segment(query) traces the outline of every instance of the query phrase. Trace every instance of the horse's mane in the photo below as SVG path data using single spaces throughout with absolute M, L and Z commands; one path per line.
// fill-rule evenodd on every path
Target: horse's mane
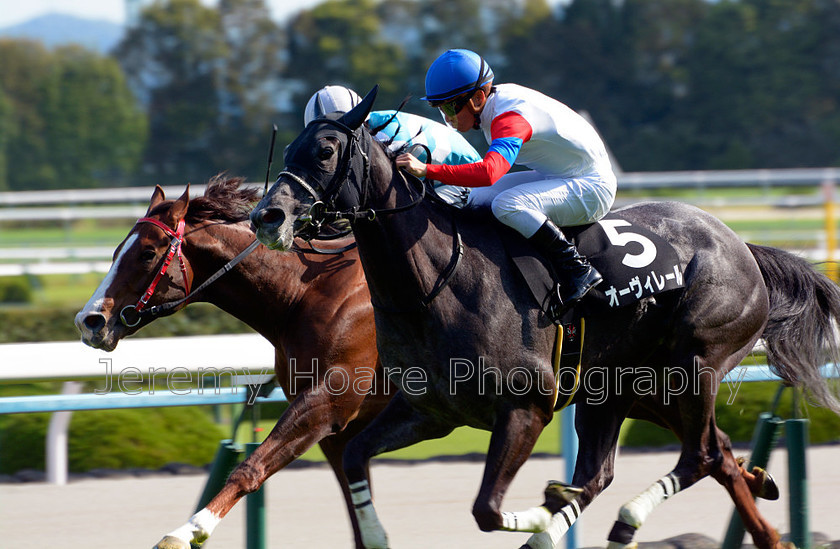
M 224 174 L 218 174 L 209 180 L 204 195 L 193 199 L 189 203 L 186 219 L 189 223 L 193 223 L 212 219 L 233 222 L 245 221 L 260 197 L 261 190 L 255 187 L 245 188 L 240 187 L 246 179 L 241 177 L 228 177 Z

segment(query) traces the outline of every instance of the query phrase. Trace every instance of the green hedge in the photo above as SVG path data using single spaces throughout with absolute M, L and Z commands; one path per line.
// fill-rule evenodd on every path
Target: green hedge
M 23 304 L 32 302 L 33 298 L 33 292 L 30 280 L 27 276 L 5 276 L 0 278 L 0 303 L 9 304 Z
M 136 468 L 157 469 L 169 463 L 182 463 L 203 466 L 211 462 L 218 442 L 228 434 L 220 427 L 213 423 L 206 408 L 171 408 L 74 412 L 71 421 L 68 448 L 68 467 L 71 472 L 84 472 L 100 468 L 121 469 Z M 22 469 L 45 470 L 45 436 L 50 414 L 21 414 L 0 417 L 0 473 L 11 474 Z
M 79 340 L 80 335 L 74 324 L 74 318 L 78 311 L 78 307 L 37 308 L 33 307 L 0 307 L 0 343 L 59 341 Z M 205 303 L 195 303 L 173 315 L 155 321 L 145 327 L 132 337 L 156 337 L 242 333 L 252 332 L 250 327 L 228 314 L 212 305 Z
M 729 436 L 733 443 L 750 443 L 758 414 L 769 410 L 779 385 L 776 381 L 760 383 L 742 383 L 731 404 L 727 403 L 730 397 L 729 389 L 722 385 L 718 394 L 715 413 L 717 425 Z M 809 417 L 809 438 L 812 443 L 840 442 L 840 417 L 824 408 L 804 404 L 800 412 L 805 417 Z M 634 421 L 625 427 L 623 446 L 656 447 L 678 444 L 678 439 L 669 431 L 644 421 Z M 792 389 L 786 389 L 776 413 L 784 419 L 793 417 L 792 402 Z M 781 438 L 786 434 L 782 431 Z

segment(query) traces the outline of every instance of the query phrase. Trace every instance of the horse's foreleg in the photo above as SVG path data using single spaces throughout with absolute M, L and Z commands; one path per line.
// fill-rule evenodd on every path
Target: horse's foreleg
M 482 483 L 472 511 L 474 517 L 481 531 L 503 530 L 508 531 L 535 532 L 546 528 L 550 519 L 550 513 L 542 507 L 533 508 L 523 512 L 511 512 L 501 513 L 500 508 L 503 497 L 518 470 L 530 455 L 534 445 L 543 429 L 551 417 L 535 408 L 514 408 L 501 413 L 493 430 L 487 455 Z
M 186 523 L 168 534 L 156 545 L 156 549 L 182 549 L 194 545 L 199 546 L 205 542 L 219 523 L 241 498 L 258 490 L 267 479 L 332 432 L 335 426 L 343 427 L 358 407 L 364 396 L 347 394 L 342 399 L 342 404 L 347 404 L 347 409 L 335 406 L 335 398 L 323 387 L 319 390 L 312 390 L 298 396 L 280 418 L 265 441 L 245 460 L 235 468 L 218 494 Z
M 388 547 L 387 535 L 377 515 L 373 505 L 369 482 L 368 465 L 371 458 L 382 453 L 399 449 L 426 440 L 445 436 L 451 432 L 454 427 L 413 409 L 404 396 L 402 392 L 398 392 L 385 409 L 358 435 L 349 442 L 344 452 L 344 470 L 348 480 L 353 504 L 361 532 L 364 547 L 370 549 L 384 549 Z
M 630 405 L 619 398 L 614 398 L 610 402 L 593 405 L 582 402 L 577 404 L 575 425 L 579 440 L 579 446 L 572 487 L 557 482 L 554 487 L 551 482 L 546 490 L 546 501 L 543 506 L 550 514 L 550 521 L 544 531 L 532 535 L 521 549 L 552 549 L 559 547 L 562 539 L 584 510 L 612 481 L 614 474 L 614 461 L 619 431 Z

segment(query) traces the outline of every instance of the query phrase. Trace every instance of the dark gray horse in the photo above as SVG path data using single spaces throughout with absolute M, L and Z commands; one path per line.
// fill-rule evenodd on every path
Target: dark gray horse
M 391 157 L 371 139 L 363 123 L 375 97 L 375 89 L 351 112 L 313 121 L 286 150 L 286 169 L 250 216 L 261 241 L 278 250 L 290 249 L 295 235 L 312 236 L 324 221 L 343 217 L 352 223 L 375 311 L 378 350 L 387 375 L 401 390 L 382 413 L 346 447 L 344 462 L 366 547 L 387 547 L 387 538 L 371 502 L 365 469 L 372 456 L 449 434 L 455 427 L 466 425 L 492 431 L 482 483 L 472 511 L 480 529 L 534 532 L 525 547 L 555 547 L 582 510 L 611 482 L 619 427 L 626 417 L 649 419 L 669 428 L 682 440 L 682 453 L 674 469 L 622 508 L 609 537 L 610 547 L 627 547 L 654 506 L 710 474 L 727 489 L 756 545 L 763 548 L 780 546 L 778 533 L 757 511 L 752 495 L 765 495 L 768 484 L 760 471 L 745 472 L 732 455 L 729 439 L 715 424 L 714 399 L 722 378 L 748 354 L 760 337 L 765 339 L 770 363 L 785 380 L 805 386 L 819 402 L 840 413 L 840 406 L 820 375 L 820 366 L 838 350 L 833 324 L 840 315 L 840 293 L 833 283 L 813 270 L 808 263 L 780 250 L 747 245 L 717 219 L 693 207 L 672 203 L 639 204 L 623 210 L 624 219 L 664 237 L 677 250 L 685 286 L 617 309 L 587 298 L 580 306 L 587 321 L 580 387 L 575 396 L 580 444 L 573 481 L 582 491 L 550 482 L 542 505 L 519 513 L 500 512 L 504 493 L 559 403 L 552 361 L 556 328 L 544 315 L 504 251 L 498 226 L 476 212 L 458 211 L 422 197 L 423 188 L 396 170 Z M 600 372 L 608 383 L 604 396 L 585 383 L 591 372 Z

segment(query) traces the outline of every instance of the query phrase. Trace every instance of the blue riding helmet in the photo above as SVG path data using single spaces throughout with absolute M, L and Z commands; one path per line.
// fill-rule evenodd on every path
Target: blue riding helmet
M 426 96 L 420 99 L 431 102 L 441 102 L 465 93 L 476 90 L 494 78 L 494 74 L 492 70 L 482 57 L 474 52 L 464 49 L 453 49 L 445 52 L 434 61 L 427 71 L 425 80 Z

